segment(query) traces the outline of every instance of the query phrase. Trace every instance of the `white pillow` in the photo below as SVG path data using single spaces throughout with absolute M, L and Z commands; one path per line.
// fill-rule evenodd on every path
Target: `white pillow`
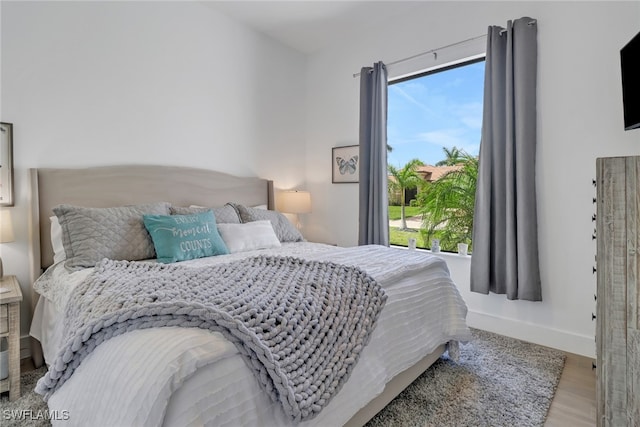
M 281 243 L 275 233 L 270 220 L 262 220 L 247 223 L 237 224 L 217 224 L 218 230 L 224 241 L 230 253 L 234 253 L 254 250 L 280 247 Z
M 66 254 L 64 250 L 63 242 L 62 237 L 62 228 L 56 215 L 50 217 L 51 229 L 51 239 L 52 247 L 54 254 L 54 263 L 57 263 L 66 259 Z

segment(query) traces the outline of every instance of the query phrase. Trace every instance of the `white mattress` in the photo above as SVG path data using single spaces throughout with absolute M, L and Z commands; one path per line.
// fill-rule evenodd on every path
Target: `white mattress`
M 161 328 L 131 332 L 105 342 L 83 361 L 74 374 L 49 400 L 50 410 L 69 411 L 70 418 L 64 425 L 85 425 L 186 426 L 291 425 L 281 408 L 267 396 L 232 344 L 219 334 L 197 329 Z M 347 383 L 318 416 L 302 425 L 342 425 L 383 390 L 386 383 L 396 375 L 414 364 L 441 344 L 451 340 L 465 341 L 471 338 L 465 322 L 467 309 L 450 277 L 445 262 L 441 259 L 422 252 L 380 247 L 338 248 L 322 245 L 301 243 L 259 253 L 303 256 L 309 259 L 330 260 L 361 267 L 375 278 L 387 292 L 388 298 L 370 342 L 363 352 Z M 65 299 L 87 271 L 70 274 L 57 267 L 36 283 L 35 288 L 46 297 L 40 299 L 32 325 L 32 335 L 42 342 L 46 360 L 50 363 L 59 346 L 62 335 L 58 313 L 63 312 Z M 218 263 L 256 254 L 256 252 L 189 261 L 182 265 L 198 266 L 208 263 Z

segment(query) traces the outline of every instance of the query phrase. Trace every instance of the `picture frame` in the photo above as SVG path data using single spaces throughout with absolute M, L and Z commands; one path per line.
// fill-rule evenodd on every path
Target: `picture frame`
M 332 183 L 359 183 L 359 145 L 350 145 L 352 146 L 332 147 Z
M 13 206 L 14 204 L 13 189 L 13 124 L 9 123 L 0 122 L 0 206 L 4 207 Z

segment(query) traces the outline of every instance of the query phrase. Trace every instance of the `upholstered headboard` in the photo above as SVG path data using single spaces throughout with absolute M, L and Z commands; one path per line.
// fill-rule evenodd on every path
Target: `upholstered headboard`
M 29 222 L 31 283 L 41 275 L 43 270 L 53 263 L 53 252 L 50 233 L 50 218 L 53 214 L 52 208 L 59 204 L 69 204 L 88 207 L 112 207 L 163 201 L 179 206 L 199 205 L 214 207 L 234 202 L 250 206 L 266 204 L 269 209 L 274 209 L 274 193 L 272 181 L 251 177 L 238 177 L 214 171 L 193 168 L 149 165 L 125 165 L 117 166 L 65 169 L 30 169 L 30 215 Z M 38 342 L 32 338 L 31 353 L 36 367 L 43 365 L 42 351 Z M 32 291 L 31 306 L 32 314 L 38 300 L 38 295 Z
M 108 207 L 164 201 L 179 206 L 199 205 L 212 207 L 221 206 L 228 202 L 235 202 L 250 206 L 266 204 L 272 210 L 274 206 L 273 183 L 267 180 L 251 177 L 239 177 L 209 170 L 181 167 L 146 165 L 125 165 L 119 166 L 66 169 L 30 169 L 31 199 L 31 234 L 32 280 L 38 278 L 42 271 L 53 263 L 53 254 L 50 235 L 50 218 L 53 214 L 52 208 L 61 203 L 90 207 Z

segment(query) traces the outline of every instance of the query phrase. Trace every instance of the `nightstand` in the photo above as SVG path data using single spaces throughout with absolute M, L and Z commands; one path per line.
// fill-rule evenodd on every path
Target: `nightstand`
M 0 381 L 0 392 L 9 391 L 9 400 L 13 401 L 20 398 L 20 303 L 23 299 L 18 280 L 15 276 L 4 276 L 0 281 L 0 288 L 9 288 L 8 292 L 0 293 L 0 338 L 6 337 L 8 342 L 8 378 Z

